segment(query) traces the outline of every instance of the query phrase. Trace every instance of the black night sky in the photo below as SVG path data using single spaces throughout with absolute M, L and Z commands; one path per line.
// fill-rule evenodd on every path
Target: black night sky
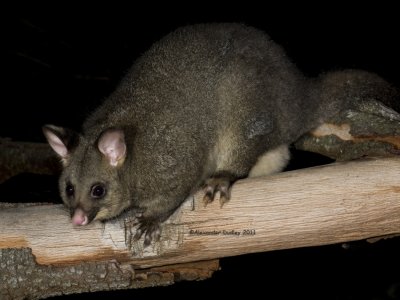
M 359 68 L 375 72 L 400 87 L 400 54 L 399 37 L 400 19 L 394 7 L 375 7 L 350 9 L 335 2 L 335 7 L 316 8 L 283 7 L 279 8 L 253 7 L 239 7 L 229 10 L 187 2 L 190 6 L 179 12 L 182 7 L 160 9 L 156 15 L 153 7 L 118 7 L 116 3 L 112 7 L 92 8 L 35 8 L 21 7 L 17 10 L 10 10 L 3 20 L 2 49 L 3 68 L 0 137 L 9 137 L 15 140 L 45 142 L 40 126 L 48 123 L 78 129 L 86 117 L 113 89 L 136 58 L 158 39 L 178 26 L 207 22 L 240 22 L 263 29 L 278 43 L 282 45 L 299 68 L 310 77 L 332 69 Z M 124 299 L 158 295 L 170 296 L 182 294 L 189 298 L 193 294 L 207 296 L 214 294 L 214 289 L 227 295 L 240 290 L 247 292 L 250 296 L 256 293 L 264 295 L 269 299 L 301 298 L 330 299 L 400 299 L 400 244 L 398 238 L 371 244 L 363 241 L 351 243 L 345 248 L 339 245 L 280 251 L 221 259 L 222 270 L 216 273 L 212 279 L 202 282 L 183 282 L 170 287 L 95 294 L 102 296 L 115 295 Z M 88 295 L 68 296 L 64 299 L 82 299 Z M 257 276 L 255 270 L 261 270 Z

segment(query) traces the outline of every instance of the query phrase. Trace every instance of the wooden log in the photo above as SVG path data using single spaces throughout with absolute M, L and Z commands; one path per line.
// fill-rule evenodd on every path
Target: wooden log
M 94 223 L 84 227 L 72 227 L 67 212 L 59 205 L 4 209 L 0 211 L 0 249 L 30 247 L 38 265 L 72 265 L 82 262 L 112 260 L 138 268 L 146 268 L 171 264 L 198 261 L 249 253 L 308 246 L 313 246 L 337 243 L 399 233 L 400 229 L 400 158 L 371 159 L 341 163 L 282 173 L 270 177 L 241 180 L 233 186 L 231 201 L 220 210 L 218 200 L 204 208 L 201 201 L 202 193 L 197 193 L 193 199 L 188 199 L 182 206 L 163 226 L 162 239 L 147 248 L 143 248 L 143 241 L 132 241 L 131 237 L 136 231 L 130 227 L 129 216 L 104 223 Z

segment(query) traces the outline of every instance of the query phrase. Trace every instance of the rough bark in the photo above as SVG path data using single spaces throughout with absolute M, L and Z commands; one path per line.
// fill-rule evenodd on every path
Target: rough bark
M 0 249 L 0 299 L 40 299 L 60 295 L 88 292 L 161 286 L 169 285 L 182 280 L 200 280 L 208 278 L 219 268 L 219 260 L 214 260 L 146 269 L 136 270 L 128 265 L 123 265 L 113 260 L 90 262 L 82 262 L 67 266 L 41 265 L 36 262 L 30 248 L 11 248 L 9 249 Z

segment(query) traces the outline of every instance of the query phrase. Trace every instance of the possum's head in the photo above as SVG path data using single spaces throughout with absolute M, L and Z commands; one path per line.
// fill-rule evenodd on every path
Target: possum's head
M 105 131 L 93 142 L 69 130 L 51 125 L 43 126 L 43 131 L 46 138 L 51 147 L 61 159 L 64 168 L 59 181 L 60 192 L 64 203 L 70 209 L 73 225 L 85 225 L 89 223 L 93 220 L 106 220 L 117 216 L 124 210 L 130 206 L 130 201 L 128 193 L 129 188 L 121 184 L 122 169 L 126 155 L 126 146 L 123 131 L 116 129 L 109 129 Z

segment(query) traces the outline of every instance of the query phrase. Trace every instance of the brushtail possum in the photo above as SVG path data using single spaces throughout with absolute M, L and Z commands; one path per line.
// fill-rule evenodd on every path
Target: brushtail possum
M 94 220 L 105 220 L 116 217 L 126 210 L 135 212 L 139 224 L 135 238 L 143 236 L 145 245 L 160 237 L 160 226 L 180 205 L 185 199 L 201 187 L 205 188 L 204 203 L 210 203 L 219 191 L 221 204 L 229 200 L 230 185 L 236 180 L 248 176 L 259 176 L 281 171 L 289 160 L 288 145 L 342 109 L 349 109 L 357 100 L 380 94 L 381 90 L 389 89 L 389 85 L 376 75 L 362 71 L 348 70 L 328 73 L 315 78 L 306 78 L 287 57 L 284 51 L 263 32 L 254 28 L 232 23 L 228 24 L 205 24 L 182 27 L 162 38 L 137 60 L 114 92 L 86 119 L 81 135 L 65 128 L 48 125 L 42 128 L 50 145 L 62 160 L 63 168 L 59 183 L 62 199 L 71 212 L 73 225 L 85 225 Z

